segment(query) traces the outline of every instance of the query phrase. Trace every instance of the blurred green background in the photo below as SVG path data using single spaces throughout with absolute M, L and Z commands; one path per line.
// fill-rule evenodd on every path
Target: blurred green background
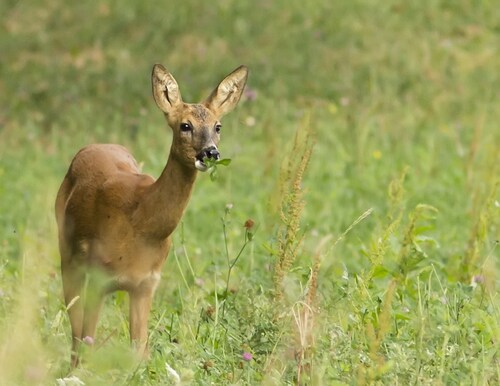
M 197 277 L 207 281 L 225 269 L 220 220 L 228 203 L 233 204 L 230 250 L 238 250 L 244 221 L 251 217 L 259 226 L 252 254 L 234 274 L 241 287 L 271 289 L 272 251 L 279 222 L 279 170 L 284 159 L 295 157 L 289 152 L 296 132 L 310 125 L 317 143 L 303 183 L 306 204 L 301 224 L 305 236 L 303 251 L 296 268 L 299 282 L 308 276 L 309 256 L 324 236 L 338 236 L 362 213 L 372 207 L 374 213 L 361 223 L 323 259 L 319 285 L 326 320 L 336 314 L 338 281 L 346 270 L 355 277 L 373 269 L 370 253 L 398 210 L 404 224 L 410 220 L 418 203 L 435 207 L 438 213 L 416 225 L 424 253 L 422 266 L 433 267 L 444 288 L 483 274 L 494 293 L 498 250 L 500 114 L 498 94 L 500 87 L 500 14 L 494 1 L 383 1 L 283 1 L 99 1 L 83 2 L 2 0 L 0 10 L 0 316 L 7 349 L 16 310 L 33 288 L 21 292 L 20 283 L 33 283 L 38 295 L 25 307 L 45 310 L 32 318 L 40 330 L 42 351 L 49 347 L 51 366 L 39 365 L 50 375 L 67 357 L 67 321 L 62 321 L 61 338 L 47 339 L 47 327 L 62 307 L 53 204 L 55 195 L 73 155 L 87 143 L 110 142 L 126 145 L 147 173 L 158 177 L 167 159 L 171 134 L 151 95 L 150 74 L 153 63 L 161 63 L 176 77 L 185 101 L 194 102 L 205 98 L 221 78 L 242 63 L 250 67 L 249 85 L 238 109 L 225 119 L 221 147 L 223 157 L 234 160 L 215 183 L 201 174 L 179 232 L 175 235 L 175 247 L 184 247 Z M 461 383 L 461 377 L 483 384 L 498 382 L 498 364 L 488 356 L 478 379 L 467 361 L 448 378 L 423 377 L 421 372 L 387 370 L 381 381 Z M 174 304 L 170 310 L 182 315 L 179 270 L 189 270 L 184 262 L 176 265 L 170 255 L 157 300 L 157 313 L 169 302 Z M 340 369 L 320 372 L 322 381 L 355 379 L 353 374 Z M 267 378 L 264 358 L 248 377 L 245 382 L 252 383 Z M 192 367 L 194 381 L 213 380 L 221 375 Z M 391 185 L 406 172 L 400 198 L 391 200 Z M 405 236 L 403 228 L 390 235 L 395 256 Z M 164 369 L 144 375 L 152 385 L 167 376 Z M 11 368 L 8 379 L 25 381 L 25 372 Z M 200 347 L 188 349 L 185 360 L 198 361 Z M 329 359 L 318 356 L 319 369 L 337 368 Z M 221 374 L 231 361 L 211 359 Z M 368 286 L 380 295 L 388 282 Z M 492 295 L 490 306 L 498 316 L 498 296 Z M 344 317 L 363 308 L 360 304 L 352 309 L 345 305 Z M 346 349 L 345 357 L 355 358 L 359 351 Z M 112 315 L 104 316 L 103 325 L 113 324 Z M 413 356 L 394 356 L 402 364 Z M 121 311 L 120 295 L 112 301 Z M 36 280 L 26 273 L 33 268 Z

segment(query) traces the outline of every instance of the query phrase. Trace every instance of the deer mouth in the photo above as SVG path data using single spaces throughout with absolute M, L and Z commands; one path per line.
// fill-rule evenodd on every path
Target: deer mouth
M 205 160 L 213 160 L 217 161 L 220 157 L 219 151 L 218 151 L 217 147 L 213 146 L 210 147 L 205 149 L 196 155 L 195 160 L 195 165 L 196 169 L 203 172 L 208 171 L 209 167 L 205 162 Z
M 204 159 L 198 159 L 200 158 L 196 157 L 195 162 L 195 168 L 200 171 L 204 172 L 208 170 L 208 167 L 203 160 Z

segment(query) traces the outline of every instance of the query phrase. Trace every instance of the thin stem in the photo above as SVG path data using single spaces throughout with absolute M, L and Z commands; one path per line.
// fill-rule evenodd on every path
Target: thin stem
M 251 241 L 251 237 L 249 237 L 249 233 L 248 229 L 245 229 L 244 243 L 235 258 L 231 263 L 229 256 L 228 244 L 227 237 L 227 232 L 226 219 L 228 212 L 227 210 L 224 216 L 221 220 L 222 224 L 224 241 L 228 268 L 226 280 L 226 287 L 224 293 L 224 298 L 222 308 L 222 318 L 224 318 L 227 299 L 228 294 L 229 290 L 229 283 L 232 270 L 237 262 L 241 256 L 246 247 L 249 243 Z
M 224 243 L 225 245 L 226 257 L 227 261 L 229 267 L 230 264 L 229 259 L 229 254 L 227 238 L 226 223 L 226 217 L 228 212 L 227 211 L 222 219 L 221 218 L 223 229 Z
M 196 280 L 196 276 L 187 251 L 185 240 L 184 224 L 185 223 L 181 222 L 181 233 L 180 231 L 181 239 L 181 246 L 189 268 L 191 272 L 194 281 L 195 278 Z
M 172 248 L 175 260 L 179 270 L 180 276 L 181 274 L 182 279 L 188 290 L 189 291 L 191 291 L 191 289 L 182 270 L 182 269 L 178 256 L 176 252 L 175 245 L 174 248 Z

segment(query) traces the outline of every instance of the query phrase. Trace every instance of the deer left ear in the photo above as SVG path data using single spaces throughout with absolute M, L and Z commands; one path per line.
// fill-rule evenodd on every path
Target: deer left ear
M 247 81 L 248 75 L 248 69 L 244 66 L 240 66 L 230 74 L 223 79 L 203 104 L 215 114 L 220 117 L 230 112 L 238 103 L 240 99 Z

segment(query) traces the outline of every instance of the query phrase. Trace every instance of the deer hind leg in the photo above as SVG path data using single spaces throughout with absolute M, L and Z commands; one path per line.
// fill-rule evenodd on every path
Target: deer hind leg
M 103 281 L 98 279 L 93 275 L 86 273 L 81 268 L 62 264 L 62 272 L 63 286 L 65 301 L 67 307 L 71 326 L 72 334 L 71 367 L 74 368 L 79 364 L 79 350 L 81 342 L 87 337 L 94 339 L 99 314 L 104 300 Z
M 71 368 L 77 367 L 79 359 L 78 356 L 79 345 L 81 341 L 84 315 L 83 300 L 83 292 L 85 281 L 85 276 L 84 272 L 75 267 L 70 267 L 63 264 L 62 267 L 62 276 L 64 297 L 70 321 L 72 335 L 71 358 Z
M 85 295 L 84 315 L 83 320 L 82 335 L 81 335 L 84 340 L 88 337 L 92 339 L 91 341 L 85 343 L 92 344 L 91 343 L 95 337 L 96 330 L 100 312 L 103 304 L 105 294 L 103 280 L 100 278 L 90 274 L 87 281 Z

